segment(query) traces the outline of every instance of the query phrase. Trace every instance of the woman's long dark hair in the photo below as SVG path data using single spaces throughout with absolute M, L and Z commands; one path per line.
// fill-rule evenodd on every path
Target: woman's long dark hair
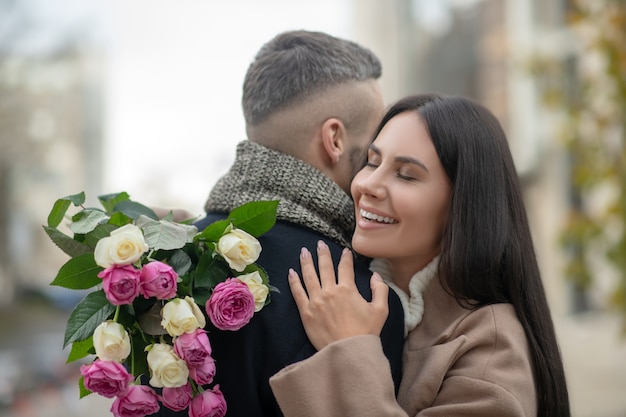
M 527 336 L 534 367 L 539 416 L 554 417 L 570 417 L 568 394 L 562 361 L 549 308 L 542 283 L 523 200 L 519 180 L 503 129 L 492 113 L 481 105 L 466 98 L 424 94 L 404 98 L 393 105 L 384 116 L 374 136 L 376 137 L 385 124 L 396 115 L 409 111 L 417 112 L 426 125 L 443 166 L 453 185 L 450 209 L 443 236 L 439 273 L 448 291 L 463 305 L 469 308 L 504 302 L 512 304 Z

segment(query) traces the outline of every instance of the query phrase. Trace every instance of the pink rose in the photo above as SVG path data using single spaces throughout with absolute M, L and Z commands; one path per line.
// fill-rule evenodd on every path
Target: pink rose
M 157 261 L 153 261 L 143 266 L 140 273 L 141 291 L 145 298 L 155 297 L 160 300 L 170 299 L 176 296 L 178 275 L 170 265 Z
M 206 362 L 207 358 L 210 358 L 211 352 L 211 346 L 205 330 L 201 329 L 197 329 L 190 333 L 185 333 L 177 337 L 174 342 L 174 350 L 178 356 L 186 362 L 189 367 L 196 367 L 201 365 Z
M 225 330 L 238 330 L 249 322 L 254 313 L 255 307 L 255 302 L 254 297 L 246 284 L 235 278 L 229 278 L 216 286 L 206 304 L 206 311 L 211 321 L 218 329 Z
M 112 398 L 119 395 L 123 395 L 126 391 L 128 386 L 133 380 L 133 376 L 129 374 L 123 365 L 118 362 L 110 361 L 103 361 L 98 359 L 92 363 L 87 365 L 81 365 L 80 372 L 84 379 L 84 385 L 88 390 L 108 398 Z
M 227 409 L 225 400 L 223 395 L 219 389 L 219 385 L 216 385 L 213 390 L 206 390 L 197 395 L 191 402 L 189 409 L 189 417 L 224 417 Z
M 114 401 L 110 410 L 113 413 L 114 417 L 142 417 L 156 413 L 159 409 L 158 396 L 149 386 L 143 385 L 130 385 L 124 396 L 118 396 Z
M 182 386 L 173 388 L 165 387 L 162 390 L 161 400 L 166 407 L 174 411 L 182 411 L 188 407 L 193 397 L 193 393 L 192 388 L 190 383 L 186 383 L 188 384 Z
M 216 368 L 215 364 L 214 359 L 209 357 L 203 364 L 197 367 L 189 367 L 189 376 L 198 384 L 202 385 L 209 384 L 212 382 L 216 372 Z
M 115 306 L 129 304 L 139 295 L 140 285 L 140 272 L 131 265 L 118 266 L 114 265 L 104 270 L 98 274 L 98 277 L 103 279 L 103 287 L 107 300 Z

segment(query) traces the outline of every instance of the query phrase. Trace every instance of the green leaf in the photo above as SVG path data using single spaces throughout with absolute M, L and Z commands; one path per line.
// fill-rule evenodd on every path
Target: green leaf
M 89 390 L 84 386 L 84 378 L 82 375 L 79 379 L 78 383 L 79 387 L 79 398 L 81 399 L 93 393 Z
M 146 353 L 144 349 L 147 344 L 152 344 L 149 342 L 147 343 L 143 338 L 141 332 L 133 332 L 131 335 L 131 354 L 129 358 L 129 362 L 132 361 L 132 365 L 133 375 L 138 376 L 144 374 L 149 375 L 149 370 L 147 362 L 147 357 Z
M 99 224 L 108 221 L 109 217 L 108 215 L 100 210 L 86 209 L 82 211 L 82 215 L 79 220 L 75 221 L 70 225 L 70 229 L 77 234 L 85 234 L 90 232 L 96 228 Z
M 157 250 L 163 249 L 167 250 L 178 249 L 184 246 L 185 244 L 193 241 L 193 237 L 197 234 L 197 229 L 195 226 L 183 225 L 166 221 L 156 221 L 142 215 L 136 221 L 136 225 L 143 230 L 144 238 L 148 246 Z
M 58 199 L 53 206 L 52 210 L 49 214 L 47 221 L 48 222 L 48 226 L 56 228 L 61 222 L 67 210 L 70 206 L 70 201 L 62 199 Z
M 194 274 L 190 273 L 182 276 L 179 276 L 180 280 L 177 284 L 177 294 L 179 297 L 183 297 L 187 295 L 194 293 L 190 290 L 190 286 L 191 280 Z
M 84 191 L 73 195 L 67 196 L 64 198 L 67 199 L 71 201 L 74 205 L 75 206 L 79 206 L 85 203 L 85 195 Z
M 199 240 L 200 239 L 212 242 L 217 242 L 224 233 L 227 228 L 231 225 L 231 221 L 227 219 L 223 219 L 215 222 L 209 225 L 202 231 L 196 235 L 195 240 Z
M 133 304 L 124 305 L 120 306 L 119 312 L 116 312 L 117 316 L 116 321 L 126 328 L 132 328 L 137 318 L 134 309 Z M 135 301 L 140 300 L 144 300 L 146 299 L 142 296 L 136 297 Z
M 225 262 L 211 256 L 210 251 L 203 254 L 197 267 L 194 279 L 194 295 L 195 293 L 195 288 L 213 288 L 218 284 L 226 279 L 235 275 Z
M 114 209 L 115 205 L 122 201 L 126 201 L 130 199 L 129 194 L 125 192 L 116 193 L 103 195 L 98 197 L 98 198 L 105 210 L 108 214 L 112 214 L 115 210 Z
M 95 353 L 94 348 L 93 342 L 93 338 L 90 337 L 82 341 L 76 341 L 72 343 L 71 351 L 70 352 L 66 363 L 70 363 L 77 360 L 84 358 L 87 356 Z
M 234 226 L 247 232 L 253 236 L 258 237 L 270 230 L 274 226 L 276 219 L 276 214 L 279 201 L 274 200 L 270 201 L 256 201 L 250 202 L 236 208 L 229 214 L 228 219 L 232 222 Z
M 101 239 L 109 236 L 112 231 L 118 228 L 117 225 L 106 223 L 108 224 L 100 224 L 92 231 L 84 235 L 84 242 L 90 247 L 95 249 L 97 242 Z
M 110 224 L 115 225 L 120 227 L 122 226 L 133 222 L 133 219 L 124 214 L 120 212 L 114 212 L 108 222 Z
M 192 260 L 186 252 L 182 250 L 176 250 L 170 257 L 167 263 L 174 269 L 179 276 L 185 275 L 192 267 Z
M 68 209 L 72 203 L 76 206 L 83 204 L 85 200 L 85 195 L 83 191 L 81 193 L 64 197 L 57 200 L 56 201 L 48 216 L 48 226 L 55 228 L 60 224 L 64 217 Z
M 88 294 L 75 308 L 68 319 L 64 337 L 64 348 L 70 343 L 78 341 L 82 341 L 92 336 L 94 331 L 98 325 L 107 320 L 114 312 L 116 307 L 108 302 L 102 289 Z
M 52 241 L 58 247 L 67 254 L 72 257 L 89 253 L 93 252 L 92 248 L 82 243 L 77 241 L 69 236 L 59 231 L 58 229 L 46 226 L 43 226 L 44 230 L 49 237 Z
M 125 307 L 132 307 L 132 313 L 134 317 L 136 317 L 151 309 L 155 304 L 159 304 L 162 303 L 154 298 L 149 298 L 147 299 L 143 296 L 139 296 L 134 299 L 133 303 Z
M 153 210 L 146 206 L 140 203 L 128 200 L 119 202 L 115 205 L 114 210 L 121 212 L 131 218 L 136 219 L 142 215 L 158 221 L 158 217 Z
M 162 322 L 161 311 L 162 307 L 161 303 L 155 303 L 150 309 L 138 315 L 136 320 L 140 328 L 145 334 L 154 336 L 158 336 L 167 334 L 167 331 L 162 327 L 161 322 Z
M 194 290 L 193 296 L 195 303 L 199 305 L 200 306 L 203 311 L 205 306 L 212 293 L 212 289 L 206 288 L 196 288 L 198 289 Z
M 88 289 L 93 287 L 103 281 L 96 275 L 104 269 L 96 264 L 92 253 L 74 257 L 65 263 L 59 270 L 56 276 L 50 285 L 58 286 L 70 289 Z

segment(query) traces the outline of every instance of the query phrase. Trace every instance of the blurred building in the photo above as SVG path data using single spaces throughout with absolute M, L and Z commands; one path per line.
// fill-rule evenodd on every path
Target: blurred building
M 52 245 L 42 228 L 54 201 L 69 190 L 82 191 L 99 190 L 102 179 L 102 140 L 103 132 L 101 55 L 79 43 L 75 38 L 48 49 L 21 51 L 16 49 L 0 51 L 0 147 L 0 234 L 3 241 L 12 243 L 0 245 L 0 306 L 12 302 L 16 290 L 46 289 L 64 260 L 60 251 Z

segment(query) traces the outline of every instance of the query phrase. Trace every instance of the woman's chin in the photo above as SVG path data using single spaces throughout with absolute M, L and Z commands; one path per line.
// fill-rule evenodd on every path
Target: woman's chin
M 374 240 L 355 234 L 352 240 L 352 247 L 354 251 L 364 256 L 371 258 L 376 258 L 381 256 L 380 251 L 380 245 L 375 242 Z

